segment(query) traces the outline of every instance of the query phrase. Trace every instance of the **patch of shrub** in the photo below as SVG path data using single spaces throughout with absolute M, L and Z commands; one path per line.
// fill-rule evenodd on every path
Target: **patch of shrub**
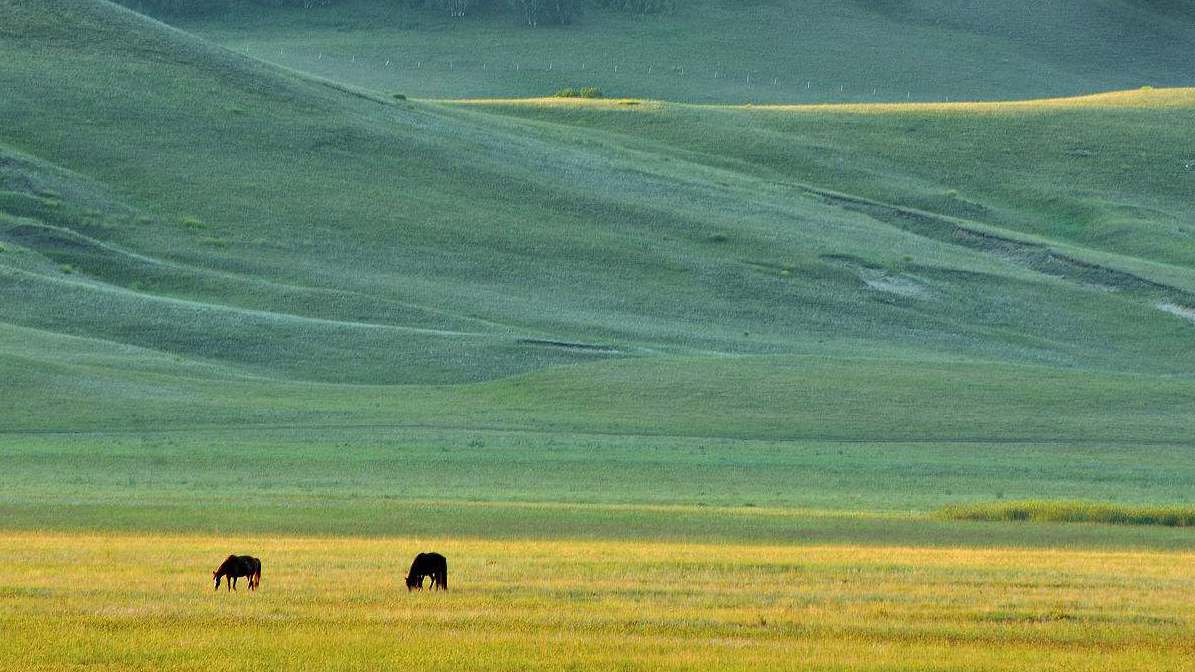
M 392 93 L 392 98 L 398 101 L 403 101 L 407 100 L 407 98 L 404 94 L 398 93 L 394 93 L 393 95 Z
M 203 229 L 207 226 L 201 221 L 195 218 L 191 217 L 187 217 L 182 220 L 183 226 L 188 229 Z
M 1043 522 L 1094 523 L 1124 525 L 1152 525 L 1174 527 L 1195 527 L 1195 506 L 1132 506 L 1092 502 L 1030 500 L 952 505 L 944 507 L 938 512 L 942 517 L 952 520 L 999 522 Z
M 585 98 L 594 99 L 603 97 L 603 93 L 599 88 L 590 86 L 591 87 L 574 88 L 568 87 L 557 90 L 552 96 L 562 98 Z

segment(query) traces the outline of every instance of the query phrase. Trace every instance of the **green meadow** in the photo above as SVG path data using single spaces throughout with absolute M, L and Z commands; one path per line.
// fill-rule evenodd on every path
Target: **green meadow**
M 0 670 L 456 669 L 1187 670 L 1193 657 L 1195 459 L 1195 166 L 1194 11 L 1187 2 L 1014 3 L 1018 10 L 947 2 L 697 2 L 645 17 L 589 7 L 572 25 L 528 28 L 493 10 L 453 20 L 439 10 L 357 0 L 303 8 L 236 2 L 220 12 L 149 17 L 105 0 L 0 0 L 0 565 Z M 231 552 L 263 558 L 262 591 L 211 594 L 210 571 Z M 401 579 L 413 554 L 429 549 L 449 556 L 451 592 L 407 594 Z M 607 99 L 545 98 L 558 88 L 600 86 Z
M 456 20 L 440 8 L 420 8 L 417 3 L 340 0 L 320 6 L 264 9 L 246 1 L 212 14 L 164 14 L 163 18 L 204 37 L 259 59 L 379 91 L 438 98 L 547 95 L 561 87 L 593 85 L 612 95 L 705 103 L 877 102 L 1039 98 L 1141 87 L 1189 85 L 1195 34 L 1191 3 L 1098 0 L 1080 5 L 1014 0 L 997 5 L 941 0 L 805 0 L 682 0 L 672 12 L 644 15 L 601 9 L 586 1 L 572 25 L 528 28 L 513 16 L 486 8 Z M 124 0 L 135 9 L 142 0 Z

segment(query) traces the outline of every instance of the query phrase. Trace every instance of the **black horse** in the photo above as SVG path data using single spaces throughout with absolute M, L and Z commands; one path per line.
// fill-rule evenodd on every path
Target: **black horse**
M 235 591 L 237 579 L 241 577 L 247 577 L 251 591 L 256 589 L 260 583 L 261 573 L 261 562 L 257 557 L 229 555 L 212 574 L 214 581 L 214 589 L 218 590 L 222 578 L 225 578 L 227 589 Z
M 431 588 L 447 590 L 447 562 L 445 557 L 437 553 L 419 553 L 414 560 L 406 578 L 406 584 L 409 591 L 416 589 L 422 590 L 424 577 L 430 577 L 432 581 Z

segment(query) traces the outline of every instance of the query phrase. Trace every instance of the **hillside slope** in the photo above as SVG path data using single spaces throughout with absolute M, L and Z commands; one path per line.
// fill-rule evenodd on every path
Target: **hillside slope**
M 997 248 L 960 243 L 971 223 L 952 219 L 960 235 L 934 235 L 875 214 L 884 204 L 833 197 L 777 179 L 783 168 L 670 148 L 673 127 L 647 104 L 621 106 L 639 116 L 630 134 L 516 118 L 479 109 L 397 101 L 265 65 L 101 1 L 2 2 L 0 8 L 2 155 L 0 170 L 0 318 L 8 334 L 2 366 L 34 387 L 85 360 L 94 371 L 150 368 L 151 376 L 348 383 L 451 383 L 494 379 L 567 363 L 686 356 L 686 376 L 725 376 L 718 363 L 729 356 L 813 354 L 857 360 L 865 372 L 876 359 L 909 362 L 1004 362 L 1161 374 L 1190 373 L 1195 366 L 1190 320 L 1157 308 L 1162 303 L 1185 311 L 1191 284 L 1184 266 L 1169 266 L 1153 284 L 1109 287 L 1103 272 L 1151 278 L 1158 259 L 1066 243 L 1066 273 Z M 781 413 L 762 395 L 748 399 L 763 414 Z M 562 370 L 581 381 L 596 373 L 583 367 Z
M 1001 99 L 1061 96 L 1144 86 L 1191 86 L 1195 81 L 1195 4 L 1189 0 L 1089 0 L 1084 2 L 1013 0 L 991 3 L 957 0 L 767 0 L 685 0 L 673 13 L 643 17 L 590 9 L 571 26 L 528 28 L 503 15 L 482 14 L 454 20 L 435 10 L 408 10 L 398 3 L 369 0 L 342 0 L 322 8 L 279 10 L 244 3 L 238 10 L 181 23 L 189 30 L 254 56 L 357 85 L 423 97 L 541 96 L 565 86 L 595 85 L 614 95 L 717 103 Z
M 838 191 L 953 218 L 982 223 L 1107 252 L 1161 263 L 1148 272 L 1192 288 L 1184 269 L 1195 269 L 1195 219 L 1190 210 L 1190 194 L 1195 192 L 1195 157 L 1189 138 L 1195 126 L 1195 89 L 1139 90 L 1083 97 L 1003 103 L 901 104 L 805 106 L 700 106 L 665 104 L 628 106 L 604 102 L 539 99 L 463 101 L 466 106 L 579 129 L 607 131 L 643 148 L 783 182 Z

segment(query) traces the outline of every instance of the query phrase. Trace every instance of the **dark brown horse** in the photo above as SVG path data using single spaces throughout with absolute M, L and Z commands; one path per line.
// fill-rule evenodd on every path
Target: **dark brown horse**
M 434 553 L 419 553 L 414 560 L 406 578 L 406 584 L 409 591 L 416 589 L 422 590 L 424 577 L 430 577 L 432 581 L 431 588 L 447 590 L 447 564 L 445 556 Z
M 214 581 L 214 589 L 218 590 L 222 577 L 226 580 L 227 590 L 235 590 L 238 578 L 247 577 L 250 591 L 256 590 L 260 583 L 261 573 L 261 562 L 257 557 L 229 555 L 212 574 Z

